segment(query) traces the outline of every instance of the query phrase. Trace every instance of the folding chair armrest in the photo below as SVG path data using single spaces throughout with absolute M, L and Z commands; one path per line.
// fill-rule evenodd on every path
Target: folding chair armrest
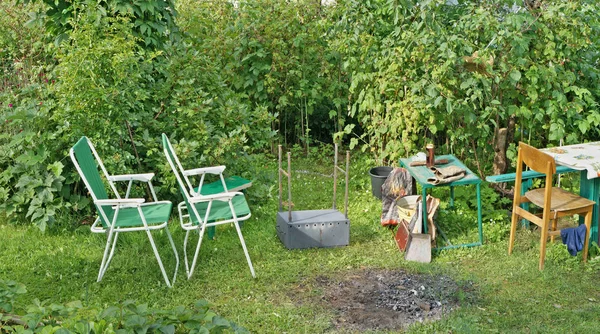
M 146 201 L 142 198 L 130 198 L 128 199 L 103 199 L 94 201 L 95 204 L 102 206 L 112 206 L 117 205 L 121 206 L 125 205 L 130 206 L 138 206 Z
M 131 174 L 115 175 L 109 176 L 109 180 L 114 182 L 123 181 L 136 181 L 147 182 L 151 181 L 155 174 L 153 173 L 146 173 L 142 174 Z
M 236 196 L 237 195 L 243 195 L 243 193 L 239 192 L 230 192 L 226 193 L 222 193 L 210 195 L 202 196 L 195 196 L 189 199 L 190 203 L 196 203 L 206 201 L 217 200 L 226 201 Z
M 184 176 L 189 176 L 207 174 L 222 174 L 226 167 L 227 166 L 212 166 L 214 167 L 195 168 L 197 169 L 185 170 L 183 173 Z

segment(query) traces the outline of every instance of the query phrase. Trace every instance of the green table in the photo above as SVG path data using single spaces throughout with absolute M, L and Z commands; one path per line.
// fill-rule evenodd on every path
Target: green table
M 454 208 L 454 186 L 475 185 L 476 187 L 478 222 L 479 242 L 454 245 L 450 244 L 443 232 L 438 225 L 438 229 L 443 238 L 447 241 L 448 245 L 443 247 L 436 248 L 437 250 L 454 248 L 479 246 L 483 244 L 482 218 L 481 197 L 480 184 L 481 186 L 481 179 L 469 169 L 457 158 L 453 155 L 443 155 L 441 156 L 435 156 L 436 160 L 441 159 L 447 159 L 449 164 L 439 165 L 437 167 L 443 167 L 456 166 L 464 169 L 467 173 L 465 177 L 459 180 L 450 183 L 435 185 L 428 183 L 427 179 L 434 176 L 433 172 L 425 166 L 410 167 L 410 164 L 415 157 L 400 159 L 400 165 L 406 169 L 411 175 L 422 187 L 422 202 L 426 203 L 427 190 L 446 186 L 450 186 L 450 206 Z M 422 205 L 423 211 L 423 229 L 427 234 L 427 209 L 426 205 Z

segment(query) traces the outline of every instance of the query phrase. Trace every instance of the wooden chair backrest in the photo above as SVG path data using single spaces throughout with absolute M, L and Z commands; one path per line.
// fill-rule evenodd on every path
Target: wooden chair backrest
M 544 209 L 544 220 L 547 220 L 549 209 L 551 206 L 552 180 L 553 176 L 556 172 L 556 164 L 554 158 L 547 154 L 525 143 L 521 142 L 519 144 L 516 175 L 514 195 L 513 210 L 522 202 L 522 179 L 523 163 L 528 166 L 534 171 L 545 174 L 546 178 L 545 180 Z
M 551 176 L 556 173 L 556 165 L 555 161 L 553 157 L 525 143 L 521 142 L 519 144 L 519 156 L 523 163 L 530 167 L 532 170 L 548 175 L 548 172 Z

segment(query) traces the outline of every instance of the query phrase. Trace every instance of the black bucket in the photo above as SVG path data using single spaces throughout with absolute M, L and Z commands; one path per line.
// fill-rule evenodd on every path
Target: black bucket
M 382 199 L 382 195 L 381 188 L 386 179 L 393 169 L 392 167 L 380 166 L 381 167 L 375 167 L 370 169 L 369 174 L 371 178 L 372 192 L 373 196 L 377 197 L 378 199 Z

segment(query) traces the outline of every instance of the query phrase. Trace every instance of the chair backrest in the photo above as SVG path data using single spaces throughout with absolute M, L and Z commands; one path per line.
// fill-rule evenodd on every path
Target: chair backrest
M 553 157 L 523 142 L 519 142 L 515 187 L 514 193 L 516 202 L 520 202 L 522 183 L 522 178 L 523 164 L 524 164 L 533 170 L 540 173 L 545 174 L 546 178 L 545 183 L 545 200 L 544 211 L 546 212 L 550 205 L 552 186 L 553 186 L 552 182 L 553 176 L 556 172 L 556 163 Z
M 548 174 L 552 175 L 556 173 L 556 165 L 555 161 L 553 157 L 525 143 L 521 142 L 519 144 L 519 152 L 522 153 L 522 162 L 533 170 L 544 174 Z
M 169 160 L 169 162 L 174 172 L 178 178 L 178 182 L 182 181 L 179 186 L 187 186 L 190 193 L 193 192 L 193 187 L 191 183 L 188 178 L 184 175 L 184 169 L 177 156 L 174 149 L 169 140 L 167 136 L 163 132 L 162 137 L 162 142 L 165 152 L 165 154 Z M 181 191 L 187 192 L 184 187 Z
M 109 185 L 114 196 L 113 198 L 120 198 L 119 194 L 114 185 L 108 178 L 109 175 L 94 147 L 87 137 L 83 136 L 70 150 L 70 156 L 76 168 L 94 201 L 102 199 L 110 199 L 106 186 L 102 179 L 99 169 L 103 172 L 106 181 Z M 110 209 L 106 212 L 96 204 L 97 211 L 104 226 L 108 224 L 112 213 Z
M 175 174 L 180 191 L 184 198 L 186 204 L 190 209 L 191 207 L 189 203 L 190 196 L 190 192 L 186 188 L 186 183 L 184 180 L 188 181 L 183 174 L 184 169 L 183 169 L 171 144 L 167 136 L 163 132 L 162 137 L 162 142 L 164 150 L 165 155 L 174 174 Z M 188 185 L 192 190 L 191 185 Z

